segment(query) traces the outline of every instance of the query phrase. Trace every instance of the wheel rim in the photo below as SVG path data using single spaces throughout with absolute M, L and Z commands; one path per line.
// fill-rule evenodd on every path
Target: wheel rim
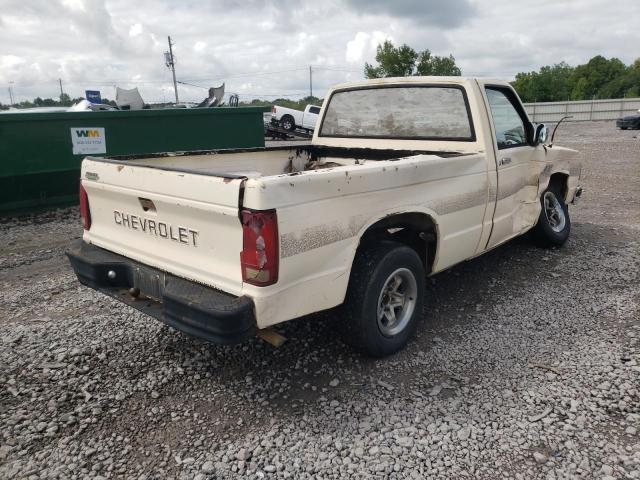
M 290 130 L 292 126 L 291 122 L 289 120 L 285 120 L 283 123 L 283 127 L 287 130 Z
M 383 335 L 389 337 L 395 336 L 403 330 L 409 322 L 415 309 L 417 294 L 417 282 L 414 275 L 409 269 L 403 268 L 399 268 L 389 275 L 382 288 L 378 299 L 377 318 L 378 327 Z
M 544 194 L 543 201 L 545 214 L 550 227 L 554 232 L 558 233 L 564 230 L 566 223 L 566 218 L 564 210 L 562 206 L 554 193 L 549 191 Z

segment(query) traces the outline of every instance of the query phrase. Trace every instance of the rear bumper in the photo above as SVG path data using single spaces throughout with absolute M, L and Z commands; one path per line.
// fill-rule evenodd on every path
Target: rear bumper
M 78 240 L 72 244 L 66 253 L 73 269 L 81 283 L 112 297 L 155 318 L 180 331 L 203 340 L 220 344 L 231 344 L 241 342 L 255 335 L 257 329 L 253 301 L 245 296 L 237 297 L 167 273 Z M 138 288 L 142 293 L 135 299 L 128 290 Z

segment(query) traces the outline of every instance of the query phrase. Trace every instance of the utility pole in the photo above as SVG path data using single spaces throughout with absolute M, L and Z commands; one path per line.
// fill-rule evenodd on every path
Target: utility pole
M 10 81 L 12 82 L 9 82 L 9 87 L 8 87 L 10 99 L 10 106 L 13 106 L 14 102 L 13 94 L 12 85 L 14 82 Z
M 170 36 L 168 36 L 169 52 L 165 52 L 165 62 L 167 67 L 171 68 L 173 77 L 173 81 L 175 94 L 175 103 L 178 104 L 179 102 L 177 84 L 175 70 L 175 60 L 173 54 L 172 48 L 173 44 Z
M 61 98 L 64 93 L 63 91 L 62 82 L 61 78 L 59 78 L 60 94 Z
M 310 65 L 309 68 L 309 81 L 310 93 L 310 97 L 313 97 L 312 79 L 312 65 Z

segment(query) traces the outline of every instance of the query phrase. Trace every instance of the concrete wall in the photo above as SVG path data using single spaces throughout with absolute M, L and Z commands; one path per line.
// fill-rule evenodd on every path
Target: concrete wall
M 563 117 L 569 115 L 573 117 L 565 121 L 615 120 L 620 117 L 636 113 L 640 107 L 640 98 L 628 98 L 624 99 L 613 99 L 578 101 L 528 103 L 524 105 L 531 121 L 538 123 L 546 122 L 551 123 L 559 121 Z

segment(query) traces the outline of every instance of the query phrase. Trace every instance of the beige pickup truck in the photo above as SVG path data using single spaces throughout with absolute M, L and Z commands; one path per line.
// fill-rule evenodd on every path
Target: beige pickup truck
M 384 356 L 399 350 L 409 341 L 423 312 L 425 278 L 483 253 L 527 231 L 540 246 L 561 246 L 570 233 L 569 207 L 581 194 L 578 152 L 550 144 L 545 126 L 532 124 L 514 90 L 506 82 L 462 77 L 414 77 L 381 79 L 335 86 L 328 93 L 310 146 L 172 153 L 118 158 L 87 158 L 82 162 L 81 209 L 84 226 L 84 238 L 71 246 L 67 254 L 80 282 L 126 303 L 188 334 L 216 343 L 236 343 L 269 326 L 341 305 L 336 316 L 348 342 L 370 356 Z

